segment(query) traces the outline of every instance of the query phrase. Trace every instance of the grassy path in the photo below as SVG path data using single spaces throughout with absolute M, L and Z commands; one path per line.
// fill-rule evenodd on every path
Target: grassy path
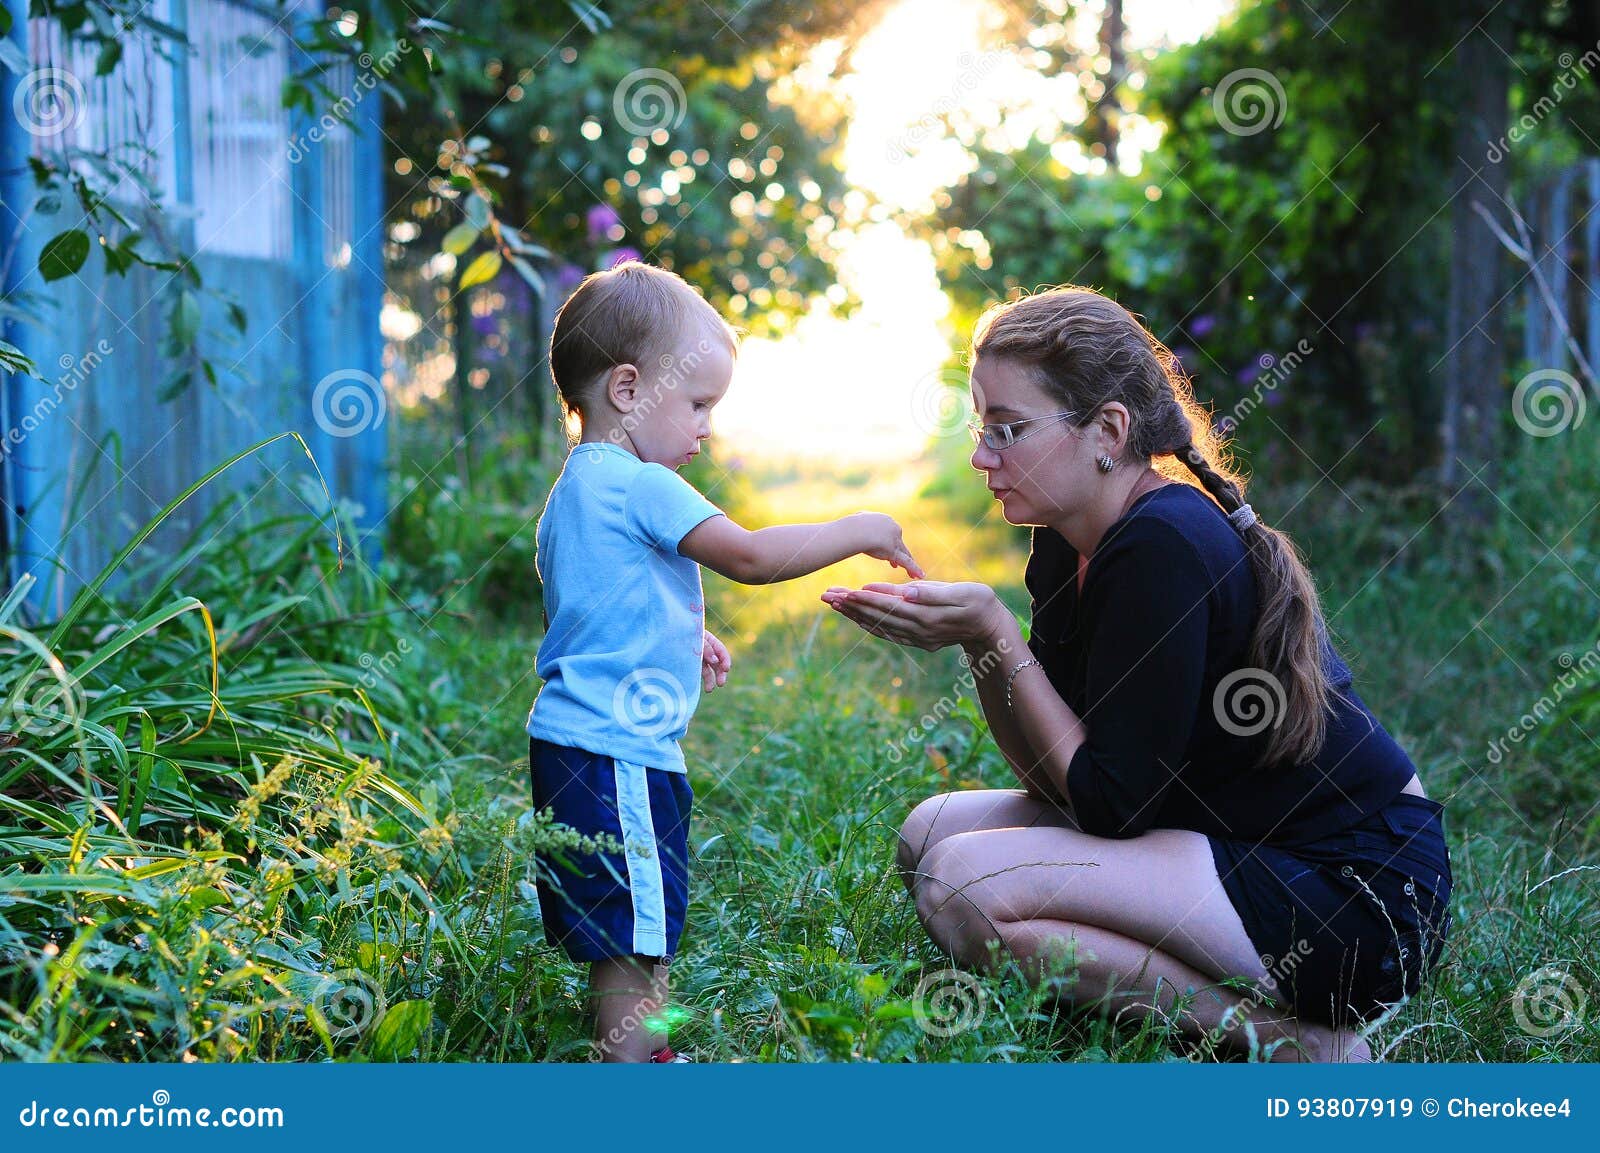
M 676 1037 L 709 1059 L 1172 1059 L 1179 1051 L 1163 1027 L 1113 1030 L 1093 1018 L 1054 1015 L 1016 979 L 971 980 L 952 971 L 919 930 L 892 866 L 894 829 L 916 800 L 944 789 L 1011 783 L 971 704 L 953 653 L 925 654 L 884 645 L 830 614 L 815 598 L 829 584 L 893 578 L 880 563 L 858 560 L 786 585 L 746 590 L 707 574 L 708 618 L 736 653 L 729 686 L 703 699 L 686 745 L 696 799 L 692 898 L 684 952 L 675 965 Z M 1372 585 L 1332 570 L 1329 606 L 1346 649 L 1357 653 L 1359 686 L 1418 759 L 1433 794 L 1446 800 L 1456 875 L 1456 930 L 1434 983 L 1379 1031 L 1375 1048 L 1401 1060 L 1596 1059 L 1594 1024 L 1573 1028 L 1563 1013 L 1595 981 L 1582 958 L 1597 921 L 1593 874 L 1557 876 L 1560 863 L 1593 859 L 1594 829 L 1549 829 L 1531 822 L 1464 761 L 1460 714 L 1418 671 L 1465 633 L 1469 653 L 1483 647 L 1468 624 L 1483 603 L 1467 589 L 1442 598 L 1425 570 L 1393 565 Z M 928 477 L 909 470 L 872 478 L 795 476 L 759 485 L 759 499 L 741 511 L 750 523 L 819 518 L 874 507 L 900 517 L 919 560 L 938 578 L 990 580 L 1021 612 L 1026 536 L 990 515 L 979 523 L 919 494 Z M 583 1037 L 575 969 L 534 1012 L 552 1055 L 577 1055 Z M 1503 679 L 1483 679 L 1482 698 L 1504 713 L 1522 690 Z M 1309 544 L 1327 556 L 1330 547 L 1308 530 Z

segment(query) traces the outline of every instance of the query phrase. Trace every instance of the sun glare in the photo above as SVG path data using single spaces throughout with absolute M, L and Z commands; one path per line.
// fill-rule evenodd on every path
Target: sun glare
M 932 252 L 890 220 L 890 212 L 928 210 L 942 190 L 959 180 L 974 163 L 969 147 L 1021 148 L 1030 138 L 1059 139 L 1051 155 L 1068 173 L 1104 172 L 1108 160 L 1086 153 L 1062 128 L 1081 122 L 1087 107 L 1079 75 L 1041 72 L 1043 41 L 1026 50 L 986 48 L 1001 12 L 991 0 L 901 0 L 855 47 L 847 74 L 830 80 L 833 93 L 850 103 L 849 129 L 843 151 L 847 181 L 878 205 L 845 221 L 831 239 L 841 248 L 840 280 L 862 303 L 850 319 L 833 318 L 820 303 L 780 339 L 748 339 L 739 358 L 734 387 L 718 411 L 717 428 L 729 454 L 745 458 L 901 462 L 917 457 L 935 430 L 926 416 L 930 384 L 965 337 L 947 328 L 948 303 L 938 285 Z M 1199 38 L 1233 7 L 1229 0 L 1127 0 L 1125 11 L 1129 55 Z M 1160 128 L 1135 115 L 1125 117 L 1115 163 L 1126 172 L 1138 173 L 1141 156 L 1159 142 Z M 1064 33 L 1073 48 L 1093 52 L 1102 14 L 1098 4 L 1080 6 Z M 841 47 L 836 41 L 816 49 L 816 72 L 827 75 Z

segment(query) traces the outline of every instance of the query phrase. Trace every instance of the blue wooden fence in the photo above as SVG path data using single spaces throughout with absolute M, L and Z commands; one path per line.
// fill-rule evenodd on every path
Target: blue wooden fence
M 1551 294 L 1548 300 L 1530 270 L 1519 267 L 1514 274 L 1520 282 L 1523 305 L 1522 352 L 1529 368 L 1567 371 L 1575 367 L 1567 334 L 1580 346 L 1591 367 L 1600 367 L 1600 158 L 1588 158 L 1565 167 L 1533 188 L 1522 210 L 1539 276 Z M 1496 204 L 1496 216 L 1503 218 L 1506 210 Z
M 40 581 L 34 608 L 49 617 L 157 510 L 215 465 L 255 442 L 290 429 L 304 436 L 337 499 L 360 507 L 342 526 L 365 555 L 374 556 L 387 508 L 385 478 L 387 422 L 379 317 L 383 291 L 382 218 L 383 156 L 379 92 L 358 88 L 353 65 L 323 75 L 333 94 L 353 96 L 346 125 L 288 112 L 281 104 L 281 83 L 305 64 L 273 19 L 224 0 L 153 0 L 151 15 L 185 31 L 191 51 L 132 41 L 112 75 L 95 76 L 95 49 L 70 41 L 52 21 L 26 19 L 26 0 L 3 0 L 14 16 L 12 36 L 34 69 L 24 77 L 0 69 L 0 257 L 8 302 L 38 293 L 48 302 L 42 326 L 9 320 L 4 335 L 33 358 L 47 382 L 12 376 L 4 381 L 0 496 L 4 501 L 7 585 L 30 572 Z M 233 292 L 249 317 L 246 332 L 231 341 L 223 305 L 206 298 L 200 337 L 221 373 L 214 387 L 201 378 L 172 401 L 158 399 L 174 368 L 160 352 L 171 273 L 148 269 L 108 277 L 96 252 L 79 275 L 45 286 L 36 267 L 41 244 L 80 221 L 70 202 L 52 216 L 29 211 L 36 197 L 27 163 L 30 156 L 68 163 L 76 151 L 124 147 L 142 162 L 177 242 L 195 253 L 204 283 Z M 304 483 L 311 465 L 290 439 L 219 477 L 216 485 L 252 491 L 247 516 L 298 509 L 326 516 L 327 503 Z M 171 549 L 225 493 L 203 491 L 151 545 Z M 40 83 L 57 84 L 56 97 L 77 102 L 43 126 L 23 111 Z

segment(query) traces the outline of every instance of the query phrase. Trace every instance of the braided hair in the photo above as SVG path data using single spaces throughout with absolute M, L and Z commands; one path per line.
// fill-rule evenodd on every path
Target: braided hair
M 1225 444 L 1194 397 L 1190 381 L 1174 355 L 1122 306 L 1090 288 L 1062 285 L 990 307 L 975 327 L 971 357 L 995 356 L 1021 367 L 1066 408 L 1079 413 L 1078 427 L 1088 427 L 1106 403 L 1119 402 L 1130 412 L 1128 455 L 1148 463 L 1166 478 L 1198 488 L 1230 515 L 1245 504 L 1245 479 L 1232 466 Z M 1281 688 L 1282 715 L 1274 718 L 1258 762 L 1261 766 L 1306 763 L 1323 748 L 1333 690 L 1321 657 L 1327 632 L 1316 587 L 1295 545 L 1287 535 L 1256 520 L 1239 530 L 1256 580 L 1258 609 L 1251 633 L 1249 661 Z

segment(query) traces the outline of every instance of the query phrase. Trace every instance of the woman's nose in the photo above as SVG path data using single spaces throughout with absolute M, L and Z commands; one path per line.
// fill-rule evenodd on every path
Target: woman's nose
M 970 464 L 975 470 L 985 472 L 999 467 L 1001 463 L 998 454 L 979 443 L 975 448 L 970 458 Z

